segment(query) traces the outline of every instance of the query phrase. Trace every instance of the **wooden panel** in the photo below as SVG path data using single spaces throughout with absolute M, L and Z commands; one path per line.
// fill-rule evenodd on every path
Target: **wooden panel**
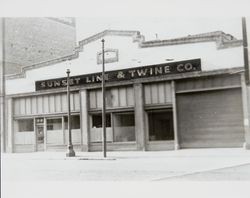
M 81 130 L 79 129 L 73 129 L 72 132 L 72 143 L 75 144 L 80 144 L 81 142 Z
M 127 95 L 126 90 L 126 88 L 124 87 L 120 88 L 119 89 L 119 96 L 118 100 L 119 98 L 119 103 L 121 107 L 123 107 L 127 106 L 127 100 L 126 93 Z
M 151 151 L 155 151 L 170 150 L 174 150 L 174 141 L 151 141 L 147 143 L 147 149 L 145 150 Z
M 68 104 L 67 101 L 67 95 L 66 94 L 62 94 L 61 98 L 62 104 L 62 110 L 63 112 L 67 112 L 68 105 L 67 107 Z
M 120 88 L 116 88 L 118 87 L 114 88 L 113 87 L 112 92 L 114 94 L 112 94 L 114 97 L 113 106 L 115 107 L 119 107 L 121 103 L 120 99 L 121 101 L 120 96 L 121 98 L 120 92 Z M 126 98 L 126 95 L 125 96 Z
M 15 115 L 19 115 L 20 113 L 20 100 L 19 99 L 15 99 L 14 102 L 14 113 Z
M 165 83 L 165 102 L 167 103 L 171 103 L 172 101 L 172 93 L 171 84 L 169 83 Z
M 36 114 L 37 112 L 37 104 L 36 97 L 32 97 L 31 100 L 32 105 L 31 103 L 32 107 L 31 110 L 32 108 L 32 114 Z
M 43 108 L 44 106 L 43 111 L 45 113 L 49 113 L 49 97 L 47 96 L 43 96 Z
M 21 144 L 23 145 L 15 145 L 15 152 L 17 153 L 21 153 L 34 152 L 35 150 L 35 145 L 25 145 Z
M 204 89 L 220 87 L 237 86 L 237 85 L 240 86 L 240 75 L 230 75 L 226 76 L 225 75 L 221 76 L 211 76 L 200 78 L 187 79 L 183 80 L 178 80 L 177 83 L 177 91 L 193 90 L 198 89 Z
M 131 87 L 122 87 L 116 88 L 118 87 L 112 87 L 114 88 L 110 88 L 106 89 L 106 108 L 123 107 L 134 106 L 134 95 L 133 88 Z M 99 88 L 99 90 L 93 90 L 89 91 L 89 96 L 90 108 L 92 109 L 96 108 L 101 109 L 102 107 L 102 92 Z
M 158 85 L 156 84 L 152 84 L 151 86 L 151 90 L 152 104 L 158 104 L 159 103 L 158 100 Z
M 97 90 L 96 93 L 97 107 L 98 108 L 102 108 L 102 91 L 101 90 Z
M 75 111 L 79 111 L 80 109 L 80 102 L 79 93 L 74 93 L 74 101 Z
M 32 109 L 31 104 L 31 98 L 25 98 L 26 104 L 26 115 L 30 115 L 31 113 L 31 107 Z
M 180 146 L 185 148 L 206 147 L 242 147 L 244 140 L 243 117 L 241 93 L 241 90 L 237 89 L 230 89 L 232 90 L 227 90 L 204 92 L 184 94 L 177 94 L 177 104 L 178 126 L 178 132 L 180 136 Z
M 74 111 L 75 109 L 74 98 L 73 94 L 70 94 L 70 105 L 71 111 Z
M 127 143 L 129 142 L 123 143 L 125 142 L 119 143 L 116 142 L 115 144 L 113 143 L 107 143 L 107 150 L 110 151 L 135 151 L 137 150 L 137 146 L 136 143 L 132 142 Z M 98 143 L 91 143 L 89 147 L 90 147 L 90 151 L 102 151 L 102 144 Z
M 52 144 L 59 145 L 63 144 L 64 137 L 63 136 L 63 131 L 61 130 L 47 130 L 47 144 Z
M 171 96 L 172 96 L 171 89 L 171 84 L 168 82 L 163 82 L 165 83 L 160 83 L 148 84 L 144 85 L 144 91 L 145 103 L 146 105 L 153 104 L 160 104 L 169 103 L 172 101 Z
M 54 96 L 55 98 L 55 111 L 57 112 L 61 112 L 62 111 L 61 108 L 61 96 L 62 95 L 58 94 Z
M 25 98 L 21 98 L 20 101 L 20 113 L 21 115 L 25 115 L 26 113 L 26 105 Z
M 97 108 L 96 93 L 96 91 L 95 90 L 91 90 L 90 92 L 89 90 L 89 98 L 90 108 Z
M 163 83 L 159 83 L 158 86 L 158 94 L 159 98 L 158 99 L 159 103 L 161 103 L 161 104 L 165 102 L 165 84 Z
M 144 92 L 145 100 L 145 104 L 151 104 L 152 103 L 151 98 L 151 89 L 150 85 L 144 85 Z
M 123 143 L 116 142 L 115 144 L 113 143 L 107 143 L 107 150 L 110 151 L 136 151 L 137 149 L 136 143 L 134 142 L 125 142 L 127 143 L 121 142 Z M 98 143 L 91 143 L 89 147 L 90 147 L 90 151 L 102 151 L 102 144 Z
M 34 144 L 34 138 L 35 140 L 34 135 L 35 133 L 33 132 L 16 132 L 15 135 L 15 144 Z
M 49 108 L 50 112 L 51 113 L 55 112 L 55 108 L 56 110 L 55 105 L 55 99 L 53 95 L 49 95 L 49 104 L 50 110 Z M 67 104 L 67 103 L 66 102 L 66 104 Z
M 127 96 L 127 102 L 128 106 L 134 106 L 134 91 L 132 87 L 126 87 L 127 92 L 126 90 Z
M 38 112 L 36 113 L 41 114 L 43 113 L 43 100 L 42 96 L 38 96 L 37 99 L 37 110 Z

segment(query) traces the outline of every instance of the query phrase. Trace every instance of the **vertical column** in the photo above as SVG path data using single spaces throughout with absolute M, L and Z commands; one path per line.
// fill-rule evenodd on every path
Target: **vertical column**
M 1 152 L 6 152 L 6 127 L 5 123 L 6 124 L 5 106 L 5 20 L 4 18 L 0 18 L 0 128 L 1 146 Z
M 66 139 L 65 126 L 64 121 L 65 123 L 64 118 L 64 116 L 62 116 L 62 129 L 63 141 L 63 145 L 64 145 L 68 144 L 66 143 Z
M 135 109 L 135 129 L 137 145 L 137 150 L 141 150 L 145 151 L 146 149 L 146 131 L 145 124 L 144 105 L 144 98 L 143 85 L 138 83 L 139 84 L 134 84 L 134 91 Z
M 81 141 L 82 147 L 82 151 L 89 151 L 89 131 L 88 114 L 88 95 L 87 90 L 81 90 L 79 96 L 80 94 L 80 110 L 81 128 L 82 139 Z
M 246 86 L 245 79 L 245 77 L 243 73 L 241 76 L 242 98 L 243 108 L 244 125 L 245 137 L 245 141 L 243 147 L 246 149 L 250 149 L 250 87 Z
M 177 113 L 176 98 L 175 83 L 174 81 L 171 81 L 172 98 L 173 110 L 173 116 L 174 132 L 174 146 L 175 150 L 176 150 L 180 149 L 178 137 L 177 117 Z
M 13 151 L 14 153 L 14 138 L 13 121 L 13 102 L 12 98 L 9 98 L 7 101 L 7 117 L 6 122 L 7 120 L 7 126 L 6 124 L 7 128 L 5 129 L 7 129 L 8 145 L 8 151 L 12 153 Z
M 37 135 L 36 122 L 36 118 L 33 118 L 33 122 L 34 136 L 34 151 L 36 152 L 38 150 L 37 145 Z
M 44 132 L 44 151 L 48 150 L 47 149 L 47 119 L 43 118 L 44 120 L 44 124 L 43 128 Z

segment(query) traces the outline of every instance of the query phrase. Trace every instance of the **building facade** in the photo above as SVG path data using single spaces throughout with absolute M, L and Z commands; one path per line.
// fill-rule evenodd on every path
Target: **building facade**
M 4 18 L 5 28 L 4 26 L 5 40 L 4 38 L 5 46 L 5 74 L 13 74 L 20 73 L 22 68 L 26 66 L 32 65 L 46 61 L 59 58 L 73 53 L 76 46 L 76 37 L 75 18 L 65 18 L 31 17 L 19 17 L 17 18 Z M 1 25 L 0 29 L 2 29 Z
M 71 100 L 72 122 L 72 136 L 74 149 L 84 151 L 100 151 L 102 147 L 102 122 L 101 109 L 102 105 L 101 86 L 102 78 L 101 74 L 102 62 L 101 39 L 105 38 L 106 94 L 107 151 L 120 150 L 168 150 L 189 148 L 243 147 L 246 142 L 244 126 L 245 113 L 244 108 L 246 101 L 244 79 L 242 41 L 235 38 L 231 35 L 218 31 L 169 40 L 163 40 L 145 41 L 144 36 L 137 31 L 128 31 L 106 30 L 83 40 L 79 42 L 74 54 L 24 68 L 23 73 L 7 76 L 6 87 L 7 98 L 6 103 L 6 148 L 8 152 L 26 152 L 56 150 L 65 150 L 68 144 L 66 78 L 66 69 L 71 69 Z

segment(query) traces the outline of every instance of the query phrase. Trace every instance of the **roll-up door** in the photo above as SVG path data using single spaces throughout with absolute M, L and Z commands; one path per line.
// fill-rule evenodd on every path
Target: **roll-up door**
M 243 115 L 241 92 L 241 89 L 229 89 L 227 90 L 212 91 L 206 92 L 201 92 L 181 94 L 177 94 L 177 105 L 178 131 L 180 144 L 181 148 L 200 148 L 205 147 L 209 148 L 224 147 L 242 147 L 244 140 Z

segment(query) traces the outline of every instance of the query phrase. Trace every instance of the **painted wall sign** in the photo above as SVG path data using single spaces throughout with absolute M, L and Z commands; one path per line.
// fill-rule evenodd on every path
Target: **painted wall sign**
M 129 80 L 148 77 L 166 75 L 182 73 L 198 71 L 201 71 L 201 59 L 193 59 L 191 60 L 180 61 L 178 62 L 166 63 L 155 65 L 125 69 L 121 70 L 107 71 L 105 74 L 105 80 L 108 82 L 120 81 L 125 80 Z M 100 73 L 96 73 L 76 76 L 71 77 L 69 82 L 71 86 L 75 86 L 93 83 L 101 83 L 102 79 L 101 71 Z M 67 87 L 67 81 L 66 76 L 65 78 L 61 78 L 45 80 L 35 82 L 36 86 L 36 90 L 43 90 L 63 87 Z

